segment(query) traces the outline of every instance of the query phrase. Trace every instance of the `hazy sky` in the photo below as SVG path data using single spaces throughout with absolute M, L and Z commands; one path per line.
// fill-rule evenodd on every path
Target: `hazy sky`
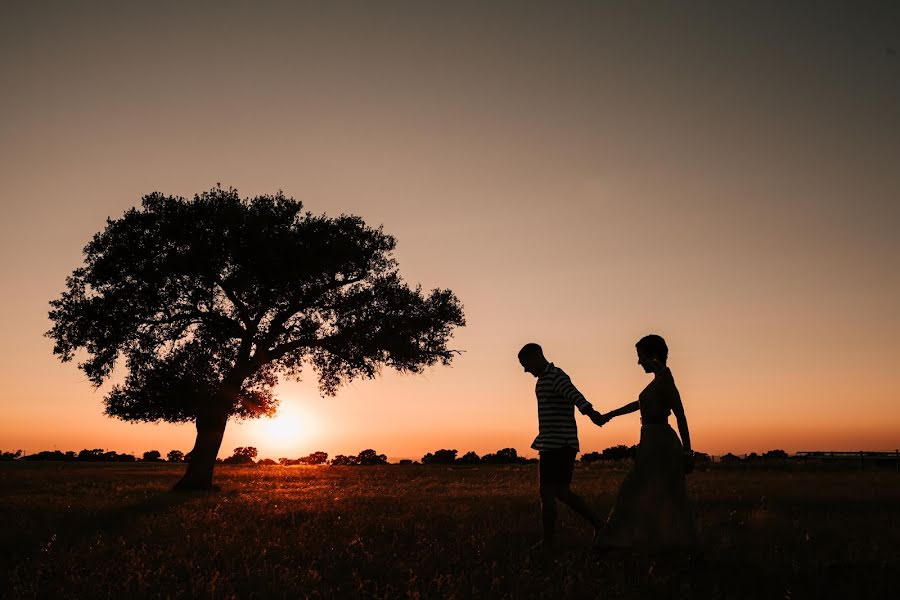
M 239 445 L 256 445 L 264 457 L 297 456 L 322 448 L 334 455 L 372 447 L 393 457 L 416 457 L 443 446 L 482 453 L 511 445 L 525 454 L 537 430 L 533 380 L 515 362 L 520 345 L 536 340 L 601 412 L 632 401 L 649 379 L 636 364 L 634 342 L 649 331 L 666 336 L 697 450 L 717 453 L 772 449 L 895 449 L 900 444 L 900 5 L 895 2 L 528 3 L 524 2 L 208 3 L 22 2 L 0 4 L 0 224 L 0 331 L 0 446 L 2 450 L 101 447 L 125 451 L 191 449 L 194 427 L 125 423 L 102 416 L 102 396 L 71 363 L 63 365 L 52 355 L 47 312 L 92 235 L 152 191 L 190 197 L 219 183 L 249 196 L 283 190 L 315 212 L 353 212 L 398 237 L 397 259 L 408 282 L 454 289 L 465 306 L 468 323 L 453 344 L 465 352 L 452 367 L 352 384 L 330 399 L 318 398 L 314 377 L 278 388 L 286 414 L 278 426 L 229 424 L 222 455 Z M 599 429 L 579 416 L 582 451 L 638 441 L 639 419 L 631 414 Z

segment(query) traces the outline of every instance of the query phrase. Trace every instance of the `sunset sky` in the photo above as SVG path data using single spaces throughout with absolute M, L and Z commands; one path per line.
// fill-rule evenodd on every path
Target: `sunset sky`
M 264 457 L 297 457 L 316 450 L 346 454 L 372 447 L 396 460 L 447 447 L 484 453 L 511 446 L 528 456 L 537 425 L 534 380 L 520 369 L 515 355 L 524 342 L 538 341 L 599 411 L 632 402 L 649 378 L 636 364 L 634 342 L 651 331 L 665 336 L 697 450 L 714 453 L 783 450 L 891 450 L 900 447 L 900 6 L 895 2 L 530 3 L 518 2 L 191 2 L 7 2 L 0 5 L 0 191 L 0 303 L 0 449 L 190 450 L 195 432 L 192 425 L 130 424 L 103 416 L 102 398 L 73 363 L 62 364 L 52 354 L 47 303 L 58 296 L 92 235 L 153 191 L 190 197 L 221 182 L 247 196 L 284 191 L 314 212 L 355 213 L 397 237 L 399 269 L 409 283 L 452 288 L 465 306 L 467 323 L 451 345 L 465 352 L 453 364 L 415 377 L 386 372 L 377 380 L 355 382 L 331 398 L 319 398 L 314 375 L 278 386 L 284 412 L 276 427 L 261 421 L 227 426 L 221 457 L 237 446 L 254 445 Z M 582 451 L 638 441 L 639 418 L 630 414 L 600 429 L 578 416 Z

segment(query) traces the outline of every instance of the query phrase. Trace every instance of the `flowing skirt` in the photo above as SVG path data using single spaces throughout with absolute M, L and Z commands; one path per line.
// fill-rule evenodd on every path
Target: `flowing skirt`
M 668 424 L 642 425 L 640 442 L 633 467 L 622 483 L 614 506 L 609 515 L 604 543 L 612 546 L 629 547 L 653 550 L 669 548 L 691 548 L 697 543 L 692 512 L 687 496 L 683 458 L 683 447 L 675 431 Z

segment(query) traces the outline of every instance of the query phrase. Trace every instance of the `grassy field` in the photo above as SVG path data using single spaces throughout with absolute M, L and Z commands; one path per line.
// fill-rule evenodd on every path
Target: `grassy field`
M 222 492 L 179 496 L 168 492 L 183 466 L 145 464 L 23 463 L 0 463 L 0 583 L 0 594 L 13 598 L 49 597 L 294 598 L 571 597 L 636 598 L 894 598 L 900 581 L 900 474 L 895 471 L 823 471 L 719 468 L 689 476 L 706 562 L 692 568 L 683 558 L 622 553 L 599 557 L 590 552 L 591 531 L 561 507 L 560 537 L 564 549 L 548 559 L 527 554 L 527 547 L 539 538 L 539 506 L 536 495 L 536 465 L 461 467 L 413 466 L 355 467 L 218 467 L 217 476 Z M 597 510 L 608 512 L 625 466 L 578 465 L 574 486 Z

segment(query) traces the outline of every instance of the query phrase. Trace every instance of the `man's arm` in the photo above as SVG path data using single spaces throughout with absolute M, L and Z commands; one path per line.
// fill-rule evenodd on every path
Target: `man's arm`
M 601 426 L 606 422 L 603 415 L 594 409 L 592 405 L 574 385 L 569 377 L 563 374 L 558 376 L 554 383 L 554 390 L 564 398 L 571 400 L 581 413 L 589 417 L 594 424 Z
M 553 386 L 554 391 L 562 397 L 573 402 L 582 414 L 589 415 L 596 412 L 593 408 L 592 405 L 574 385 L 566 374 L 560 374 L 554 379 Z

